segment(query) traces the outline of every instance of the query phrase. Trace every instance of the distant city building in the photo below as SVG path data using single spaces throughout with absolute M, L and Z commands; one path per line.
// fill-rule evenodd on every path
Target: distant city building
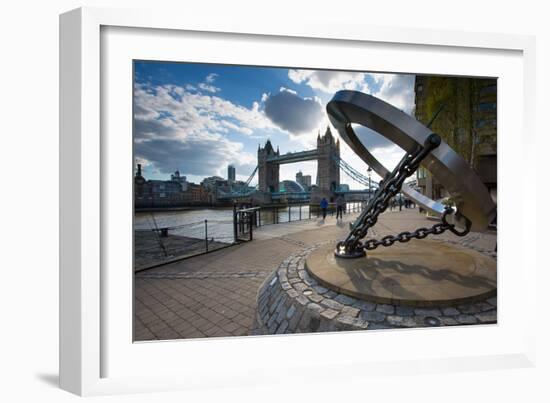
M 187 191 L 188 184 L 186 176 L 181 176 L 179 170 L 176 170 L 174 174 L 171 175 L 171 180 L 176 182 L 180 183 L 181 187 L 183 192 Z
M 222 178 L 218 176 L 213 176 L 203 179 L 201 184 L 208 193 L 208 203 L 214 203 L 218 201 L 218 196 L 222 194 L 226 194 L 232 192 L 232 186 L 230 181 Z
M 186 177 L 180 175 L 178 171 L 171 175 L 171 180 L 164 181 L 162 180 L 146 180 L 142 175 L 141 164 L 138 164 L 134 180 L 134 204 L 136 208 L 167 207 L 171 207 L 191 205 L 203 205 L 211 202 L 208 191 L 202 186 L 187 182 Z M 185 190 L 182 189 L 185 184 Z
M 217 176 L 213 176 L 205 178 L 204 178 L 201 184 L 205 188 L 210 191 L 214 191 L 220 186 L 224 186 L 228 184 L 226 180 L 221 177 Z
M 235 182 L 236 178 L 236 170 L 234 166 L 232 165 L 228 165 L 228 169 L 227 180 L 232 183 L 233 182 Z
M 302 185 L 294 181 L 290 180 L 284 180 L 279 183 L 279 192 L 284 193 L 301 193 L 305 192 L 305 190 L 302 186 Z
M 416 76 L 415 85 L 415 116 L 420 122 L 427 124 L 433 117 L 439 108 L 443 105 L 443 109 L 431 125 L 431 130 L 439 135 L 474 168 L 491 193 L 492 197 L 496 200 L 497 182 L 497 83 L 496 79 L 480 79 L 434 76 Z M 434 199 L 439 199 L 448 196 L 448 192 L 425 169 L 421 168 L 417 171 L 417 182 L 422 193 Z
M 141 164 L 137 164 L 137 168 L 134 180 L 134 191 L 136 198 L 142 198 L 145 191 L 146 184 L 146 180 L 142 175 L 142 173 Z
M 154 180 L 142 181 L 143 177 L 135 175 L 135 189 L 134 194 L 135 198 L 134 202 L 137 207 L 144 207 L 166 205 L 176 205 L 183 202 L 184 194 L 181 189 L 181 185 L 175 181 L 170 181 Z
M 147 183 L 149 186 L 149 190 L 154 199 L 158 198 L 160 199 L 164 198 L 168 198 L 175 199 L 174 195 L 179 195 L 182 191 L 180 183 L 173 181 L 151 180 L 147 181 Z
M 207 191 L 203 187 L 203 186 L 192 183 L 189 183 L 188 190 L 185 198 L 186 202 L 197 204 L 203 203 L 208 201 L 208 195 Z
M 309 191 L 312 185 L 311 180 L 311 175 L 304 175 L 300 170 L 296 175 L 296 182 L 300 184 L 306 191 Z

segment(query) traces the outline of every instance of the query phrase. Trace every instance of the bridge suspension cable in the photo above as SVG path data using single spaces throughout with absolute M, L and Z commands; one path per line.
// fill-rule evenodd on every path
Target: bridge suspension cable
M 354 168 L 348 163 L 333 153 L 332 158 L 338 163 L 341 169 L 353 180 L 365 186 L 369 187 L 369 178 L 364 175 Z M 415 187 L 417 186 L 417 182 L 416 178 L 409 178 L 405 183 L 411 186 Z M 377 181 L 371 180 L 371 188 L 378 188 L 379 186 Z
M 375 181 L 369 181 L 369 178 L 358 171 L 345 161 L 335 154 L 332 154 L 332 158 L 337 162 L 342 170 L 353 180 L 363 185 L 368 187 L 370 182 L 370 187 L 378 187 L 378 183 Z
M 258 165 L 256 165 L 252 173 L 249 177 L 245 183 L 245 186 L 242 188 L 246 189 L 249 185 L 256 173 L 258 169 Z

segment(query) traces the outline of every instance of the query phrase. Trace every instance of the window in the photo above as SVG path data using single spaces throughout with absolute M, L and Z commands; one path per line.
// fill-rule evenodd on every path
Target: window
M 496 110 L 496 103 L 481 103 L 477 106 L 477 110 L 480 111 L 487 111 Z
M 496 119 L 486 119 L 484 120 L 480 120 L 475 123 L 476 128 L 482 128 L 488 126 L 492 127 L 496 127 Z
M 463 144 L 466 142 L 467 136 L 466 130 L 463 128 L 459 128 L 456 133 L 456 140 L 458 144 Z
M 495 93 L 497 90 L 497 85 L 490 85 L 492 86 L 487 86 L 480 89 L 480 95 L 490 94 L 491 93 Z
M 424 168 L 420 167 L 419 167 L 417 171 L 417 177 L 418 179 L 422 179 L 426 178 L 427 174 L 426 170 Z

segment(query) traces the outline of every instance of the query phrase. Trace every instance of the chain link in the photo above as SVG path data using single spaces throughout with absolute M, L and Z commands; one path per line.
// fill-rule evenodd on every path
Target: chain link
M 421 239 L 425 238 L 429 235 L 439 235 L 448 230 L 454 229 L 456 225 L 446 222 L 435 223 L 431 228 L 424 228 L 426 227 L 419 228 L 412 232 L 406 231 L 402 232 L 397 235 L 388 235 L 379 240 L 374 239 L 370 239 L 359 245 L 366 250 L 373 250 L 380 246 L 388 247 L 392 245 L 396 242 L 406 243 L 413 239 Z M 452 210 L 448 209 L 445 215 L 449 214 Z

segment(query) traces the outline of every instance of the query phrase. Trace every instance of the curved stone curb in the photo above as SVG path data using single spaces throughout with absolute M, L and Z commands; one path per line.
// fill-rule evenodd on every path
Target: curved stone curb
M 480 302 L 445 308 L 418 308 L 374 303 L 357 299 L 325 288 L 309 275 L 304 266 L 306 257 L 318 246 L 314 246 L 303 250 L 288 257 L 279 266 L 266 280 L 259 289 L 257 303 L 257 325 L 254 334 L 280 334 L 351 330 L 367 330 L 397 328 L 407 328 L 480 324 L 491 324 L 497 322 L 497 297 L 492 297 Z

